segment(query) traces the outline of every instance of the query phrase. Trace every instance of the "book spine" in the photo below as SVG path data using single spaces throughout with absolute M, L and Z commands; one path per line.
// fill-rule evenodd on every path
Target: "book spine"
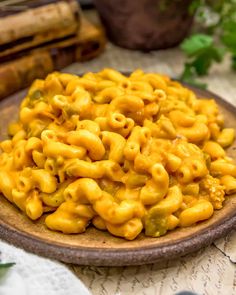
M 12 42 L 9 44 L 0 45 L 0 61 L 9 58 L 13 55 L 19 53 L 20 55 L 23 51 L 36 48 L 41 46 L 45 46 L 47 44 L 54 43 L 62 39 L 74 36 L 76 36 L 78 31 L 78 22 L 76 22 L 70 26 L 66 28 L 60 29 L 53 29 L 49 31 L 38 34 L 27 38 L 22 38 L 24 39 L 20 41 L 22 42 L 16 41 Z
M 58 0 L 14 0 L 1 0 L 0 3 L 0 17 L 4 17 L 18 13 L 25 11 L 31 8 L 34 8 L 58 2 Z M 68 0 L 66 1 L 70 1 L 72 0 Z
M 89 59 L 91 59 L 97 56 L 102 52 L 105 47 L 106 42 L 105 33 L 102 27 L 97 27 L 91 23 L 82 15 L 81 18 L 81 26 L 80 33 L 78 37 L 77 45 L 75 55 L 76 53 L 76 60 L 85 61 Z
M 53 71 L 54 67 L 52 59 L 49 52 L 39 52 L 32 55 L 30 55 L 5 64 L 1 65 L 0 70 L 0 98 L 4 98 L 4 97 L 21 89 L 28 86 L 34 79 L 39 78 L 43 78 L 49 72 Z
M 77 22 L 78 23 L 79 12 L 79 8 L 76 0 L 72 1 L 59 1 L 59 2 L 38 7 L 5 17 L 0 19 L 0 45 L 9 44 L 12 42 L 19 40 L 23 38 L 31 37 L 38 34 L 49 31 L 56 28 L 59 29 L 67 28 L 73 25 Z M 1 45 L 0 50 L 1 52 Z
M 76 61 L 86 61 L 99 55 L 104 49 L 106 40 L 103 31 L 86 21 L 87 22 L 83 22 L 83 30 L 81 27 L 81 34 L 76 38 L 69 38 L 67 41 L 56 44 L 52 48 L 51 46 L 47 48 L 35 50 L 23 57 L 19 57 L 12 61 L 6 62 L 0 65 L 0 99 L 1 99 L 19 90 L 28 86 L 37 78 L 44 78 L 49 73 L 55 70 L 59 70 L 67 66 Z

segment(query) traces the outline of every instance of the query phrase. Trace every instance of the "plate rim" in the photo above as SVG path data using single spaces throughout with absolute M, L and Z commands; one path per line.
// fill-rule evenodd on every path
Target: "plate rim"
M 224 236 L 232 230 L 236 228 L 236 213 L 232 213 L 230 216 L 226 216 L 223 220 L 218 221 L 201 230 L 196 234 L 192 234 L 182 240 L 175 241 L 173 244 L 151 245 L 144 246 L 138 249 L 108 249 L 90 248 L 79 246 L 64 245 L 59 242 L 56 245 L 45 240 L 18 230 L 10 225 L 2 222 L 0 217 L 0 236 L 11 244 L 30 252 L 49 258 L 59 260 L 66 263 L 71 263 L 79 265 L 110 266 L 139 265 L 152 263 L 180 257 L 196 251 L 209 245 L 215 240 Z M 134 251 L 142 256 L 135 262 L 132 257 Z M 102 258 L 98 258 L 98 253 L 100 253 L 103 252 Z M 177 247 L 180 243 L 182 247 Z M 88 252 L 90 257 L 88 259 Z M 114 254 L 116 255 L 114 259 Z

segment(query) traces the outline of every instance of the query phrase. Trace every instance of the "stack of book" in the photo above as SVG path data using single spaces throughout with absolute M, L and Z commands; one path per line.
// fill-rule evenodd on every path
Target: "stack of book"
M 105 43 L 105 37 L 102 29 L 95 26 L 84 17 L 76 0 L 33 0 L 29 1 L 17 0 L 2 0 L 0 3 L 0 99 L 22 88 L 27 87 L 35 78 L 43 78 L 50 72 L 54 70 L 58 70 L 76 61 L 84 61 L 95 57 L 104 49 Z

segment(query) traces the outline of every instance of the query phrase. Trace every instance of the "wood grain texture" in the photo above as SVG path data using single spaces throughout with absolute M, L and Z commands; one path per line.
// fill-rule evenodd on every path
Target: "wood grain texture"
M 69 263 L 84 265 L 116 266 L 129 265 L 136 265 L 156 262 L 178 257 L 197 250 L 212 243 L 216 239 L 225 235 L 236 225 L 236 194 L 226 199 L 223 209 L 215 212 L 213 216 L 210 220 L 200 223 L 196 226 L 175 230 L 159 238 L 152 238 L 146 237 L 142 234 L 135 241 L 126 241 L 120 238 L 114 237 L 108 233 L 99 231 L 90 226 L 85 233 L 77 235 L 66 235 L 48 230 L 44 224 L 44 217 L 37 221 L 33 222 L 20 212 L 16 207 L 11 204 L 2 196 L 0 198 L 0 237 L 11 243 L 28 251 L 44 256 L 60 260 Z M 20 96 L 15 95 L 8 99 L 4 100 L 0 103 L 1 137 L 6 137 L 6 127 L 16 114 L 20 100 Z M 194 90 L 201 97 L 215 98 L 226 120 L 226 125 L 236 128 L 236 109 L 214 94 L 201 90 Z M 228 150 L 228 154 L 236 159 L 236 143 Z

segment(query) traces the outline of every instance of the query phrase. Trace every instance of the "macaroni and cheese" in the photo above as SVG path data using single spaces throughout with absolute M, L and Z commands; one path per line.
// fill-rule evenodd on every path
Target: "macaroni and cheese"
M 136 70 L 128 77 L 112 69 L 104 69 L 97 73 L 87 73 L 80 77 L 75 75 L 55 72 L 47 76 L 46 80 L 36 80 L 30 88 L 20 107 L 18 122 L 10 124 L 8 131 L 11 138 L 1 142 L 0 169 L 0 191 L 9 201 L 13 203 L 31 219 L 36 220 L 46 213 L 45 223 L 49 229 L 69 234 L 83 233 L 90 224 L 100 230 L 108 230 L 111 234 L 133 241 L 143 230 L 147 236 L 158 237 L 178 227 L 185 227 L 210 218 L 215 211 L 222 208 L 225 196 L 236 192 L 236 166 L 224 150 L 234 142 L 234 129 L 224 127 L 224 121 L 216 103 L 213 99 L 198 99 L 194 93 L 166 76 L 152 73 L 145 74 L 142 70 Z

